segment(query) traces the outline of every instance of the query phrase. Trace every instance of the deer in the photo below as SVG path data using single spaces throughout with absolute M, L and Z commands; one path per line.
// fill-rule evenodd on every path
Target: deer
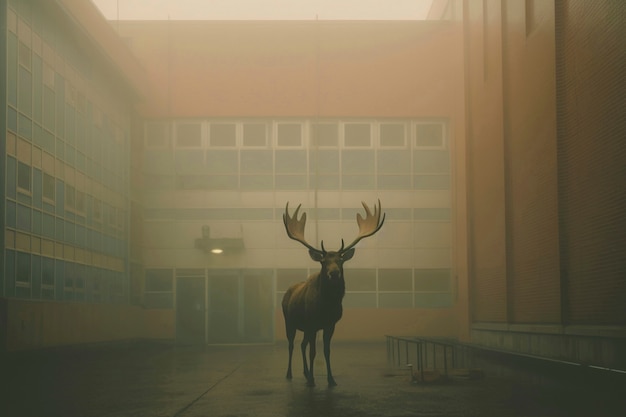
M 342 317 L 343 312 L 342 301 L 345 294 L 345 283 L 342 265 L 353 257 L 357 243 L 363 239 L 377 233 L 384 224 L 385 214 L 381 217 L 381 205 L 378 199 L 378 207 L 374 206 L 374 212 L 362 201 L 366 215 L 364 219 L 359 212 L 356 216 L 359 232 L 354 241 L 347 246 L 341 240 L 341 248 L 337 251 L 326 251 L 322 239 L 321 250 L 311 245 L 305 240 L 304 233 L 306 221 L 306 212 L 298 219 L 300 204 L 291 217 L 289 213 L 289 202 L 287 202 L 283 216 L 283 221 L 288 237 L 299 242 L 306 247 L 312 260 L 321 263 L 320 271 L 309 276 L 306 281 L 296 283 L 288 288 L 282 299 L 282 310 L 284 316 L 289 355 L 286 379 L 292 380 L 292 360 L 295 336 L 298 329 L 304 333 L 301 346 L 304 374 L 309 387 L 315 386 L 314 371 L 314 361 L 316 354 L 316 342 L 318 330 L 323 330 L 323 348 L 326 365 L 328 386 L 333 387 L 337 385 L 331 370 L 330 353 L 330 345 L 335 329 L 336 324 Z M 307 345 L 309 349 L 309 363 L 306 357 Z

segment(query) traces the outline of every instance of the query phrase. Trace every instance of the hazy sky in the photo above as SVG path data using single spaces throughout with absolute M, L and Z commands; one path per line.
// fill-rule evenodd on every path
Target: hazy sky
M 393 20 L 405 20 L 424 19 L 429 10 L 432 0 L 92 0 L 100 9 L 106 18 L 112 20 L 151 20 L 168 19 L 177 20 L 200 19 L 231 20 L 247 20 L 290 19 L 299 20 L 318 19 Z

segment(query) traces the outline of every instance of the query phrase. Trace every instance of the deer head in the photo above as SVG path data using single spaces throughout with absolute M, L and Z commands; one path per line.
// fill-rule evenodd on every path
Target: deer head
M 315 261 L 321 263 L 322 267 L 321 274 L 331 280 L 343 278 L 343 263 L 349 260 L 353 257 L 355 251 L 354 246 L 362 239 L 371 236 L 380 230 L 385 220 L 385 215 L 381 218 L 381 205 L 379 199 L 377 208 L 375 205 L 373 214 L 367 204 L 362 202 L 367 217 L 363 218 L 360 213 L 357 213 L 356 218 L 359 229 L 359 233 L 352 243 L 346 247 L 342 238 L 341 248 L 337 251 L 326 251 L 322 240 L 320 243 L 321 249 L 315 248 L 306 241 L 304 237 L 304 232 L 306 221 L 306 213 L 303 213 L 299 220 L 298 215 L 301 205 L 298 205 L 292 217 L 289 215 L 288 206 L 288 202 L 283 216 L 283 220 L 288 237 L 299 242 L 309 249 L 309 255 Z

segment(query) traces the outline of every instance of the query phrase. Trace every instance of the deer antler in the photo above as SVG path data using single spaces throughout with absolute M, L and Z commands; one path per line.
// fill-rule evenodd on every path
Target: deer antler
M 324 250 L 320 250 L 312 246 L 305 240 L 304 235 L 304 230 L 306 222 L 306 214 L 304 211 L 299 221 L 298 219 L 298 213 L 301 207 L 301 204 L 297 207 L 294 213 L 293 217 L 289 215 L 288 208 L 288 203 L 287 201 L 285 212 L 283 215 L 283 220 L 288 237 L 299 242 L 305 246 L 310 250 L 314 251 L 318 253 L 324 253 Z
M 359 234 L 355 240 L 344 249 L 342 240 L 342 248 L 339 252 L 344 252 L 352 248 L 363 238 L 371 236 L 380 230 L 384 222 L 386 214 L 383 214 L 382 221 L 380 217 L 382 210 L 380 200 L 378 200 L 378 207 L 375 206 L 373 214 L 365 202 L 361 202 L 366 212 L 366 219 L 363 218 L 360 213 L 357 213 L 356 218 L 359 228 Z

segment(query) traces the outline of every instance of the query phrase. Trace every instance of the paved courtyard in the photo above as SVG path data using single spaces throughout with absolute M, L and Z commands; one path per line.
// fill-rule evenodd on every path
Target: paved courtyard
M 2 361 L 0 415 L 7 417 L 101 417 L 185 417 L 208 416 L 220 417 L 269 416 L 371 417 L 378 416 L 492 416 L 496 417 L 519 416 L 537 417 L 568 416 L 625 416 L 624 387 L 582 380 L 574 383 L 571 379 L 555 379 L 527 372 L 518 373 L 501 365 L 484 363 L 485 378 L 474 380 L 456 378 L 446 383 L 412 384 L 407 370 L 388 368 L 385 343 L 349 344 L 336 342 L 332 347 L 333 373 L 339 385 L 331 389 L 326 386 L 324 359 L 319 348 L 316 363 L 316 388 L 305 387 L 300 354 L 294 354 L 294 377 L 292 381 L 285 380 L 287 350 L 285 345 L 194 348 L 148 343 L 138 343 L 116 346 L 11 354 Z

